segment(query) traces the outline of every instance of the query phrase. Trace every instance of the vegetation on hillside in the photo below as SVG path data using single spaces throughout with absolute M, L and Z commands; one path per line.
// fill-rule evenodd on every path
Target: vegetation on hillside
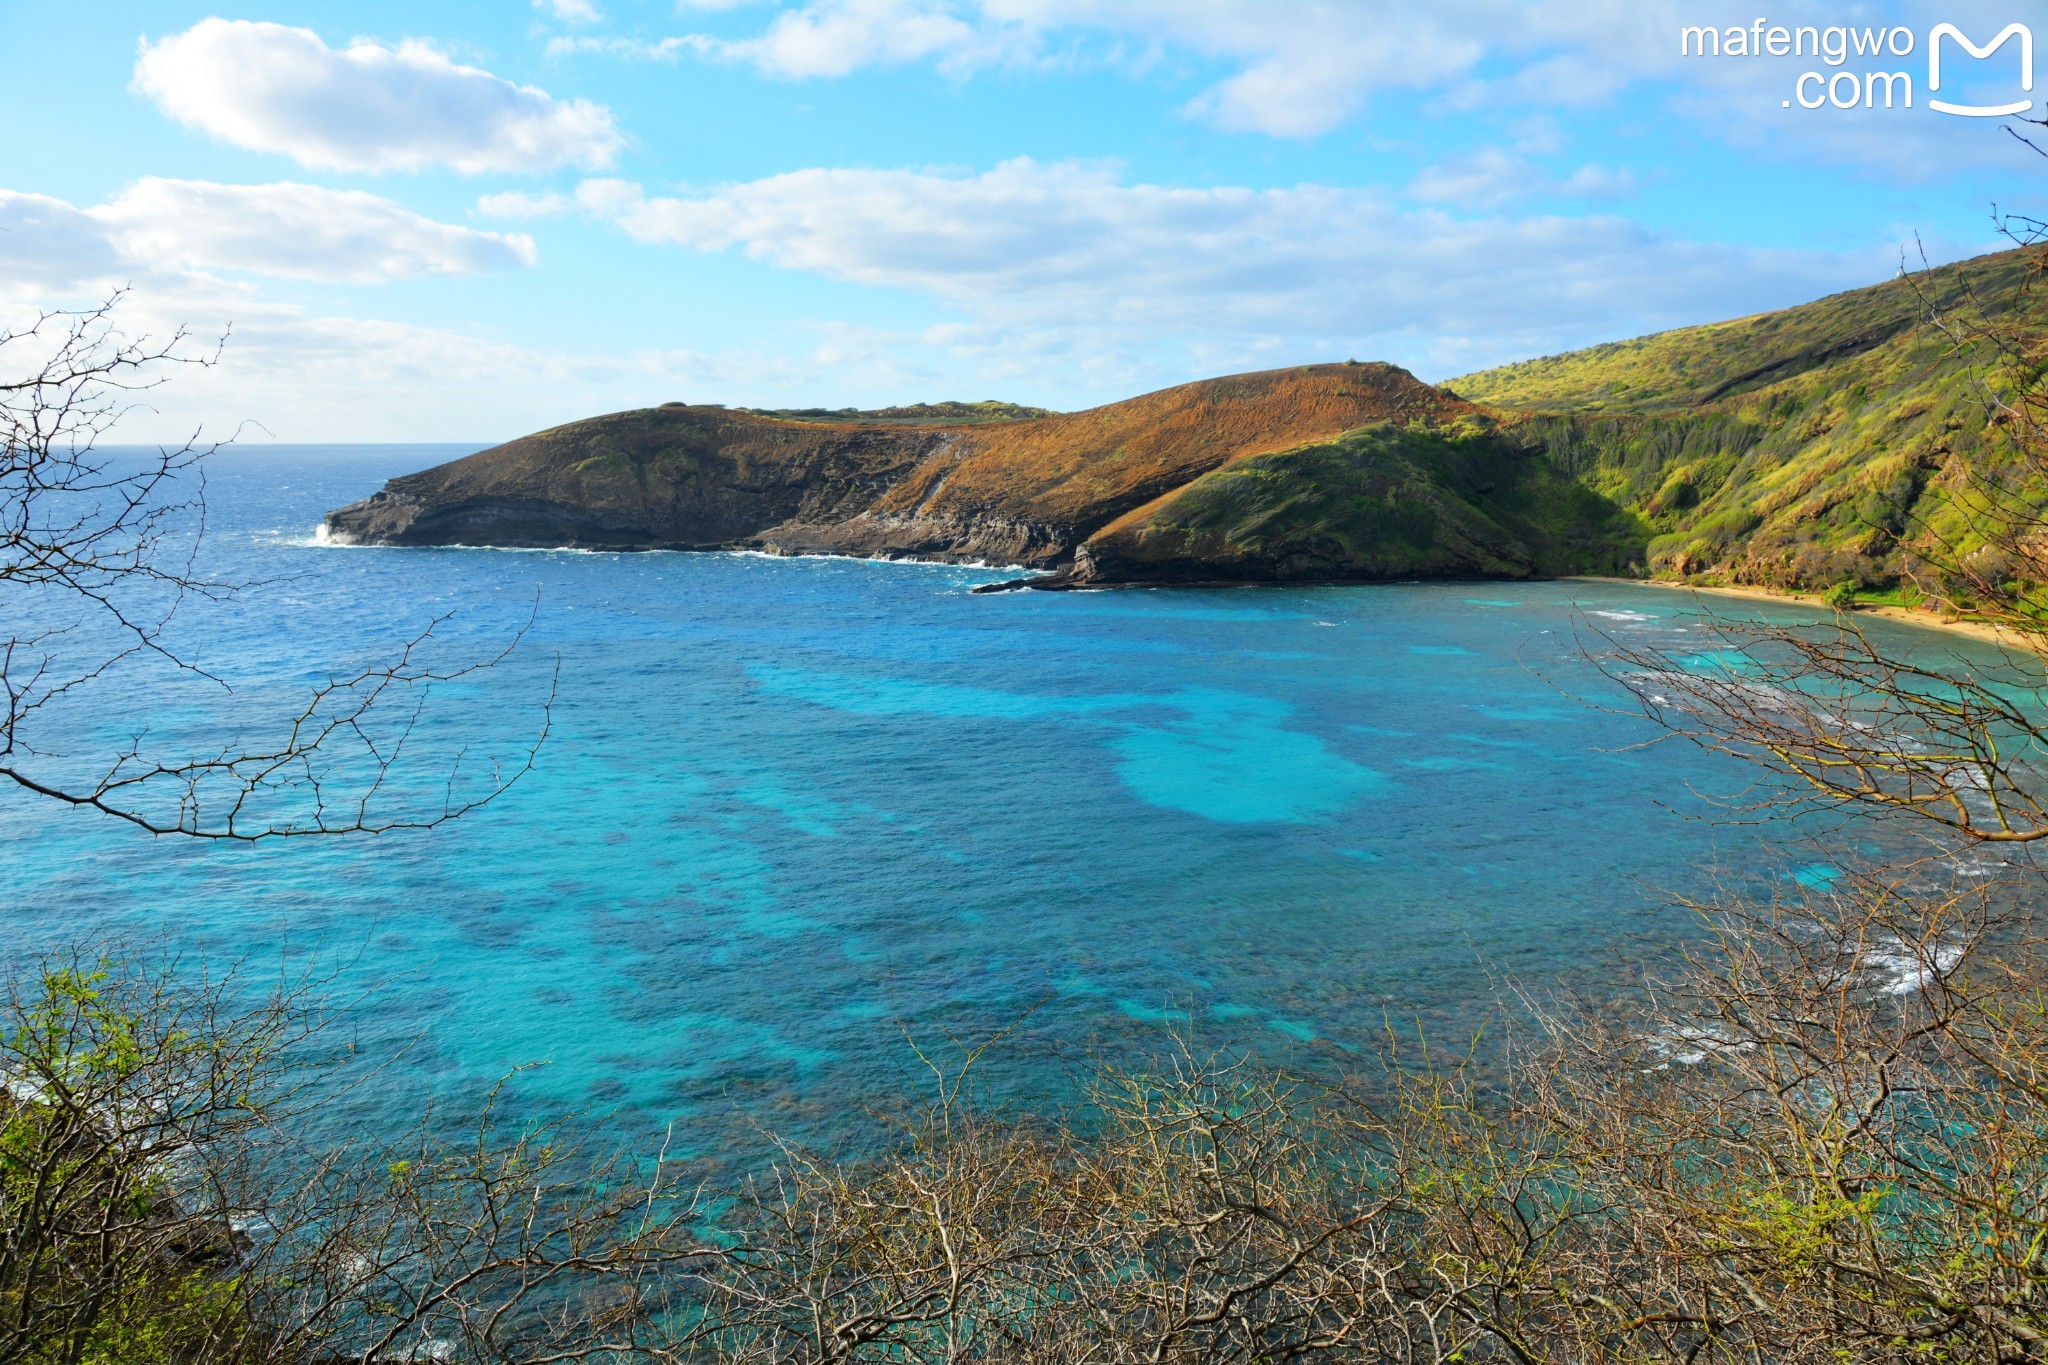
M 1025 420 L 1056 415 L 1053 410 L 994 400 L 978 402 L 949 401 L 896 406 L 877 409 L 837 408 L 739 409 L 752 414 L 789 420 L 871 426 L 902 425 L 935 425 L 962 426 Z
M 1652 533 L 1646 560 L 1652 572 L 1696 581 L 1835 592 L 1844 599 L 1896 597 L 1929 563 L 1967 557 L 1984 547 L 1983 533 L 1958 503 L 1959 491 L 2006 457 L 1992 398 L 2007 377 L 1930 320 L 1966 314 L 1987 326 L 2037 326 L 2048 313 L 2048 300 L 2033 289 L 2038 267 L 2027 250 L 2014 250 L 1832 297 L 1801 307 L 1517 364 L 1448 381 L 1454 392 L 1497 407 L 1539 414 L 1529 421 L 1558 467 L 1645 520 Z
M 1357 429 L 1332 441 L 1241 459 L 1209 473 L 1097 533 L 1084 547 L 1091 577 L 1193 581 L 1239 580 L 1330 581 L 1433 577 L 1527 578 L 1574 573 L 1639 571 L 1647 532 L 1640 520 L 1561 473 L 1521 431 L 1471 414 L 1451 424 L 1379 424 Z

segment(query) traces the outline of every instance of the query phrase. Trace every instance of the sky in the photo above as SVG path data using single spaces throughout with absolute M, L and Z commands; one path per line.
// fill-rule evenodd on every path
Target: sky
M 179 440 L 195 429 L 256 442 L 491 441 L 603 411 L 678 401 L 753 406 L 865 406 L 986 397 L 1072 410 L 1209 375 L 1327 360 L 1390 360 L 1433 382 L 1498 363 L 1792 304 L 1999 246 L 1994 213 L 2039 211 L 2048 164 L 2012 138 L 2007 118 L 1946 111 L 2048 101 L 2031 83 L 2032 32 L 1989 46 L 2009 23 L 2048 19 L 2021 2 L 1735 5 L 1661 0 L 789 0 L 250 0 L 230 9 L 175 0 L 0 0 L 0 327 L 127 290 L 115 313 L 124 334 L 163 338 L 182 326 L 215 362 L 140 396 L 120 439 Z M 28 355 L 0 345 L 1 383 Z

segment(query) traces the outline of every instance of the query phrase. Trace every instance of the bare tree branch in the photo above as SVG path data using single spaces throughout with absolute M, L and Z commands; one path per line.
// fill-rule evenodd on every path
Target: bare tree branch
M 235 841 L 432 827 L 489 803 L 529 769 L 548 730 L 555 692 L 549 684 L 530 740 L 478 764 L 451 759 L 437 797 L 421 798 L 416 783 L 400 782 L 400 762 L 416 744 L 434 686 L 470 677 L 503 662 L 526 634 L 485 662 L 436 663 L 438 618 L 403 644 L 395 658 L 321 684 L 268 738 L 229 737 L 200 755 L 158 753 L 146 728 L 98 767 L 63 755 L 63 708 L 90 705 L 110 685 L 148 666 L 228 690 L 228 684 L 178 648 L 171 626 L 189 602 L 219 603 L 257 585 L 211 579 L 197 567 L 207 523 L 203 461 L 220 447 L 196 438 L 138 455 L 102 449 L 102 439 L 182 366 L 212 367 L 221 351 L 193 352 L 182 331 L 161 342 L 127 339 L 115 327 L 125 291 L 86 311 L 42 313 L 30 326 L 0 333 L 0 374 L 11 364 L 22 377 L 0 381 L 0 779 L 40 798 L 106 814 L 154 834 Z

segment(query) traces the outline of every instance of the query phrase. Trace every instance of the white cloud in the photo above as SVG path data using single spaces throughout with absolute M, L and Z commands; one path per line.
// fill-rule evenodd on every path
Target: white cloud
M 216 366 L 183 370 L 139 399 L 112 435 L 115 440 L 182 440 L 197 428 L 212 435 L 300 441 L 445 441 L 502 439 L 598 412 L 680 399 L 786 406 L 882 401 L 876 395 L 945 395 L 964 391 L 940 375 L 959 373 L 950 353 L 913 335 L 880 341 L 880 334 L 829 324 L 799 330 L 794 345 L 723 344 L 715 351 L 677 347 L 627 349 L 611 354 L 562 352 L 514 344 L 478 332 L 360 317 L 321 315 L 271 296 L 254 280 L 227 278 L 189 264 L 216 252 L 191 248 L 211 230 L 202 224 L 147 258 L 123 227 L 131 209 L 159 193 L 153 189 L 88 210 L 48 196 L 0 190 L 0 328 L 30 319 L 39 309 L 96 304 L 118 288 L 132 290 L 115 318 L 125 336 L 162 338 L 182 329 L 193 336 L 192 354 L 204 354 L 225 334 L 229 340 Z M 274 244 L 255 244 L 293 272 L 300 266 Z
M 180 440 L 199 427 L 218 438 L 253 423 L 244 436 L 304 441 L 500 439 L 595 412 L 683 397 L 732 402 L 741 393 L 792 404 L 814 401 L 819 367 L 805 359 L 738 348 L 719 355 L 675 348 L 600 355 L 555 354 L 452 329 L 349 316 L 322 316 L 267 295 L 252 281 L 226 279 L 168 257 L 142 258 L 120 223 L 150 193 L 85 210 L 51 197 L 0 190 L 0 329 L 33 316 L 37 309 L 95 304 L 119 288 L 132 290 L 115 317 L 125 336 L 164 338 L 181 329 L 193 336 L 192 354 L 206 353 L 223 334 L 229 339 L 217 366 L 186 370 L 142 396 L 114 433 L 113 440 Z
M 545 48 L 546 56 L 553 57 L 586 54 L 595 54 L 627 60 L 650 61 L 673 63 L 686 51 L 703 55 L 717 44 L 700 36 L 671 37 L 652 42 L 638 39 L 613 36 L 578 35 L 559 35 L 550 39 Z
M 705 44 L 709 55 L 749 62 L 768 74 L 788 78 L 843 76 L 864 66 L 899 64 L 935 55 L 959 56 L 971 52 L 983 41 L 976 27 L 955 15 L 943 0 L 833 0 L 778 15 L 761 36 L 749 40 Z
M 1425 168 L 1410 184 L 1407 193 L 1423 201 L 1488 208 L 1540 191 L 1544 179 L 1528 161 L 1497 147 L 1486 147 L 1454 161 Z
M 608 110 L 584 100 L 558 100 L 541 90 L 514 84 L 480 69 L 457 64 L 429 45 L 411 39 L 391 48 L 360 38 L 343 50 L 332 49 L 313 31 L 276 24 L 208 18 L 185 32 L 142 45 L 133 85 L 178 122 L 244 148 L 286 154 L 309 168 L 350 171 L 414 170 L 441 164 L 465 173 L 536 170 L 568 164 L 591 168 L 607 167 L 623 142 Z
M 1750 27 L 1757 12 L 1729 0 L 1427 0 L 843 0 L 783 0 L 748 37 L 691 33 L 660 40 L 560 37 L 549 50 L 675 60 L 686 54 L 750 64 L 765 75 L 785 79 L 838 77 L 863 68 L 927 60 L 954 77 L 992 66 L 1091 64 L 1144 77 L 1222 67 L 1181 109 L 1185 115 L 1228 130 L 1307 139 L 1372 117 L 1375 105 L 1457 112 L 1567 108 L 1653 99 L 1712 135 L 1784 155 L 1817 154 L 1881 165 L 1922 178 L 1958 163 L 2000 159 L 2012 149 L 1971 124 L 1924 111 L 1813 114 L 1784 106 L 1802 64 L 1787 60 L 1681 58 L 1677 37 L 1683 25 Z M 1904 23 L 1920 34 L 1943 19 L 1992 33 L 2011 17 L 2009 0 L 1871 0 L 1846 7 L 1828 0 L 1785 0 L 1770 16 L 1775 25 Z M 699 2 L 678 9 L 728 8 Z
M 574 196 L 551 192 L 538 195 L 511 191 L 481 196 L 477 203 L 478 211 L 488 217 L 500 219 L 529 219 L 562 216 L 573 211 L 579 204 Z
M 1601 72 L 1585 91 L 1561 88 L 1570 74 L 1562 67 L 1552 74 L 1553 93 L 1567 102 L 1605 95 L 1616 83 L 1605 71 L 1615 61 L 1640 67 L 1679 10 L 1675 0 L 1582 0 L 1570 5 L 1531 5 L 1522 0 L 1433 0 L 1429 5 L 1364 3 L 1360 0 L 808 0 L 780 9 L 757 36 L 732 40 L 697 34 L 667 41 L 664 56 L 690 49 L 710 57 L 751 63 L 765 74 L 786 78 L 841 76 L 859 68 L 932 58 L 956 72 L 998 62 L 1037 60 L 1062 36 L 1103 40 L 1102 60 L 1143 68 L 1158 51 L 1181 51 L 1238 67 L 1192 100 L 1185 112 L 1222 127 L 1296 138 L 1324 134 L 1355 115 L 1380 91 L 1426 89 L 1473 78 L 1489 55 L 1543 65 L 1560 45 L 1587 48 L 1599 59 Z
M 149 177 L 132 184 L 105 204 L 83 209 L 51 197 L 0 190 L 0 274 L 25 288 L 57 291 L 129 278 L 172 278 L 206 270 L 244 271 L 269 276 L 349 283 L 381 283 L 433 274 L 467 275 L 532 265 L 538 255 L 530 237 L 438 223 L 371 194 L 288 183 L 240 186 Z
M 15 298 L 33 297 L 32 291 L 65 294 L 100 281 L 112 281 L 134 266 L 99 223 L 69 203 L 47 196 L 0 191 L 0 293 L 12 292 Z
M 572 24 L 586 24 L 598 22 L 602 19 L 601 13 L 590 0 L 533 0 L 534 8 L 547 14 L 560 22 Z
M 243 186 L 150 177 L 133 184 L 105 205 L 86 211 L 125 257 L 153 268 L 246 270 L 276 276 L 338 282 L 375 283 L 433 275 L 466 275 L 533 265 L 537 258 L 533 239 L 523 234 L 497 234 L 434 221 L 372 194 L 289 183 Z
M 1883 278 L 1895 255 L 1761 250 L 1686 242 L 1611 216 L 1464 217 L 1403 209 L 1380 191 L 1308 185 L 1269 190 L 1125 184 L 1112 166 L 1015 160 L 981 174 L 829 169 L 799 171 L 688 196 L 650 197 L 626 181 L 590 180 L 576 192 L 577 207 L 642 241 L 710 252 L 735 250 L 761 261 L 842 281 L 907 290 L 940 300 L 981 325 L 1092 336 L 1084 345 L 1151 347 L 1164 334 L 1233 354 L 1281 343 L 1304 356 L 1344 354 L 1425 362 L 1479 348 L 1500 360 L 1574 343 L 1800 301 L 1826 291 Z M 564 211 L 566 200 L 512 206 Z
M 1563 179 L 1553 178 L 1527 159 L 1498 147 L 1483 147 L 1463 157 L 1423 169 L 1408 186 L 1408 194 L 1419 200 L 1471 209 L 1493 209 L 1515 200 L 1545 195 L 1592 198 L 1627 194 L 1636 187 L 1632 173 L 1587 163 Z
M 1560 188 L 1564 193 L 1589 197 L 1617 197 L 1632 193 L 1637 187 L 1637 180 L 1633 173 L 1625 168 L 1611 168 L 1592 162 L 1580 167 L 1562 182 Z

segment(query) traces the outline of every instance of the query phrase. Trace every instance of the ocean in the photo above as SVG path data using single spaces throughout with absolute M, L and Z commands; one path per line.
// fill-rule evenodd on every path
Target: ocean
M 1740 790 L 1746 770 L 1656 732 L 1581 655 L 1582 629 L 1683 642 L 1699 606 L 1671 591 L 1589 582 L 971 594 L 1003 569 L 722 554 L 611 554 L 324 547 L 313 533 L 322 512 L 469 447 L 266 447 L 226 451 L 211 462 L 206 568 L 260 588 L 182 612 L 174 636 L 227 687 L 141 676 L 100 686 L 71 736 L 83 754 L 141 728 L 190 744 L 274 726 L 307 688 L 378 658 L 445 613 L 434 648 L 458 662 L 518 643 L 505 663 L 441 687 L 420 722 L 412 780 L 431 786 L 453 754 L 518 754 L 556 697 L 534 768 L 497 802 L 445 827 L 364 838 L 211 845 L 160 837 L 11 791 L 0 798 L 10 956 L 109 932 L 252 974 L 316 963 L 352 994 L 360 1050 L 393 1064 L 334 1108 L 331 1121 L 403 1129 L 418 1098 L 469 1098 L 517 1067 L 516 1102 L 534 1114 L 587 1113 L 636 1141 L 676 1126 L 683 1148 L 729 1153 L 759 1126 L 857 1144 L 868 1112 L 927 1077 L 911 1044 L 941 1059 L 1010 1028 L 981 1064 L 993 1094 L 1017 1100 L 1064 1096 L 1093 1060 L 1142 1057 L 1180 1029 L 1204 1049 L 1241 1049 L 1304 1071 L 1362 1065 L 1393 1032 L 1459 1048 L 1521 988 L 1603 993 L 1628 980 L 1634 960 L 1692 930 L 1670 894 L 1702 891 L 1715 876 L 1825 879 L 1828 852 L 1720 815 L 1699 794 Z M 1880 621 L 1871 629 L 1908 646 L 1951 642 Z M 1796 620 L 1803 608 L 1733 605 Z

